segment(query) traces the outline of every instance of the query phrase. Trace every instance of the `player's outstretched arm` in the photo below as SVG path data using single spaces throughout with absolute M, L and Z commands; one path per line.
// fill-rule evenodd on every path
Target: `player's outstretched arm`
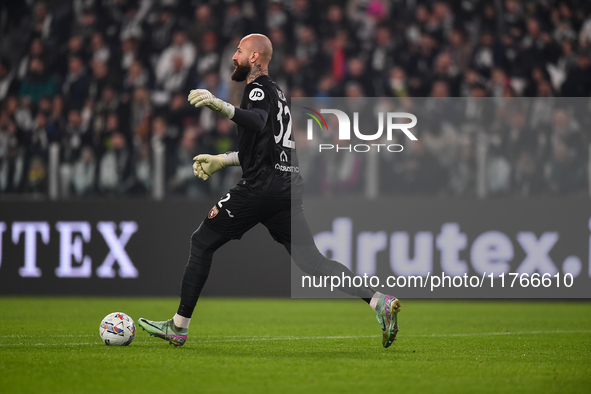
M 255 108 L 248 110 L 237 108 L 232 105 L 216 97 L 210 92 L 204 89 L 191 90 L 187 100 L 197 108 L 204 106 L 222 114 L 229 119 L 248 130 L 252 130 L 256 132 L 262 131 L 266 123 L 268 112 L 259 108 Z
M 234 106 L 214 96 L 212 93 L 205 89 L 194 89 L 196 90 L 191 90 L 187 100 L 193 105 L 198 108 L 204 106 L 213 110 L 220 113 L 229 119 L 232 119 L 234 116 L 235 110 Z
M 228 166 L 240 166 L 238 152 L 228 152 L 224 154 L 214 155 L 202 154 L 194 157 L 193 169 L 194 175 L 203 180 L 207 180 L 212 174 Z

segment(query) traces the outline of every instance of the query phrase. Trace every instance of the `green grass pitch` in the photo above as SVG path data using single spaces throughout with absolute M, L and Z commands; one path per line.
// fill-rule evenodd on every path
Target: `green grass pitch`
M 173 314 L 177 305 L 176 298 L 36 298 L 4 297 L 0 299 L 0 393 L 266 393 L 451 393 L 466 392 L 591 393 L 591 302 L 403 301 L 399 321 L 401 328 L 398 339 L 390 349 L 382 349 L 380 329 L 374 314 L 365 303 L 353 300 L 227 299 L 202 298 L 194 316 L 187 345 L 176 349 L 160 339 L 152 338 L 139 328 L 130 347 L 107 347 L 99 339 L 98 328 L 102 317 L 113 311 L 127 312 L 137 322 L 138 318 L 167 319 Z

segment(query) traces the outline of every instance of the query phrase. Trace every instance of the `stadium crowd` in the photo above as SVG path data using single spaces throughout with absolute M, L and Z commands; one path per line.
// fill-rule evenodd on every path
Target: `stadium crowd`
M 321 1 L 317 0 L 224 1 L 172 0 L 82 0 L 37 2 L 29 0 L 0 4 L 0 194 L 47 193 L 49 145 L 59 143 L 59 185 L 62 196 L 117 195 L 148 195 L 153 187 L 154 151 L 165 150 L 166 195 L 193 196 L 218 195 L 237 179 L 239 170 L 221 172 L 209 182 L 196 181 L 191 170 L 192 157 L 199 153 L 222 153 L 235 148 L 234 123 L 209 111 L 196 110 L 185 101 L 190 89 L 205 88 L 224 100 L 239 104 L 243 85 L 231 82 L 231 58 L 241 37 L 254 31 L 269 35 L 275 49 L 269 72 L 289 97 L 453 97 L 486 98 L 494 127 L 485 131 L 487 196 L 538 195 L 588 193 L 590 126 L 586 106 L 574 120 L 572 109 L 549 99 L 541 110 L 533 98 L 576 97 L 587 106 L 591 92 L 591 2 L 584 0 L 466 0 L 462 1 L 380 0 Z M 476 195 L 476 161 L 482 139 L 464 128 L 438 122 L 437 109 L 429 115 L 428 127 L 419 128 L 420 141 L 401 155 L 384 157 L 379 162 L 381 193 L 454 195 L 467 196 Z M 310 189 L 320 194 L 363 190 L 366 163 L 357 155 L 342 155 L 333 159 L 316 157 L 320 170 L 307 179 Z M 519 111 L 505 107 L 502 97 L 532 97 Z M 464 118 L 479 108 L 461 100 Z

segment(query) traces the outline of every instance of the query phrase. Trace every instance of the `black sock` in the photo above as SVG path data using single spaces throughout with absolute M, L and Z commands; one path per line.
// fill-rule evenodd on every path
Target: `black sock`
M 214 252 L 220 247 L 230 240 L 214 232 L 202 223 L 199 227 L 193 234 L 191 238 L 191 248 L 189 260 L 184 272 L 181 289 L 181 301 L 177 313 L 186 318 L 191 318 L 201 292 L 205 284 L 209 274 Z
M 186 305 L 181 302 L 178 309 L 177 314 L 183 317 L 187 318 L 191 318 L 192 315 L 195 308 L 195 306 Z

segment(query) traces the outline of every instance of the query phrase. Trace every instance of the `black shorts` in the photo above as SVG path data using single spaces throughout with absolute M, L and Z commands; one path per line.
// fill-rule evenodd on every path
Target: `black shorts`
M 238 185 L 233 188 L 212 207 L 203 223 L 217 233 L 231 239 L 240 239 L 243 235 L 260 222 L 267 228 L 273 239 L 280 243 L 313 244 L 313 237 L 303 213 L 302 199 L 296 200 L 270 198 L 254 194 L 243 186 Z

